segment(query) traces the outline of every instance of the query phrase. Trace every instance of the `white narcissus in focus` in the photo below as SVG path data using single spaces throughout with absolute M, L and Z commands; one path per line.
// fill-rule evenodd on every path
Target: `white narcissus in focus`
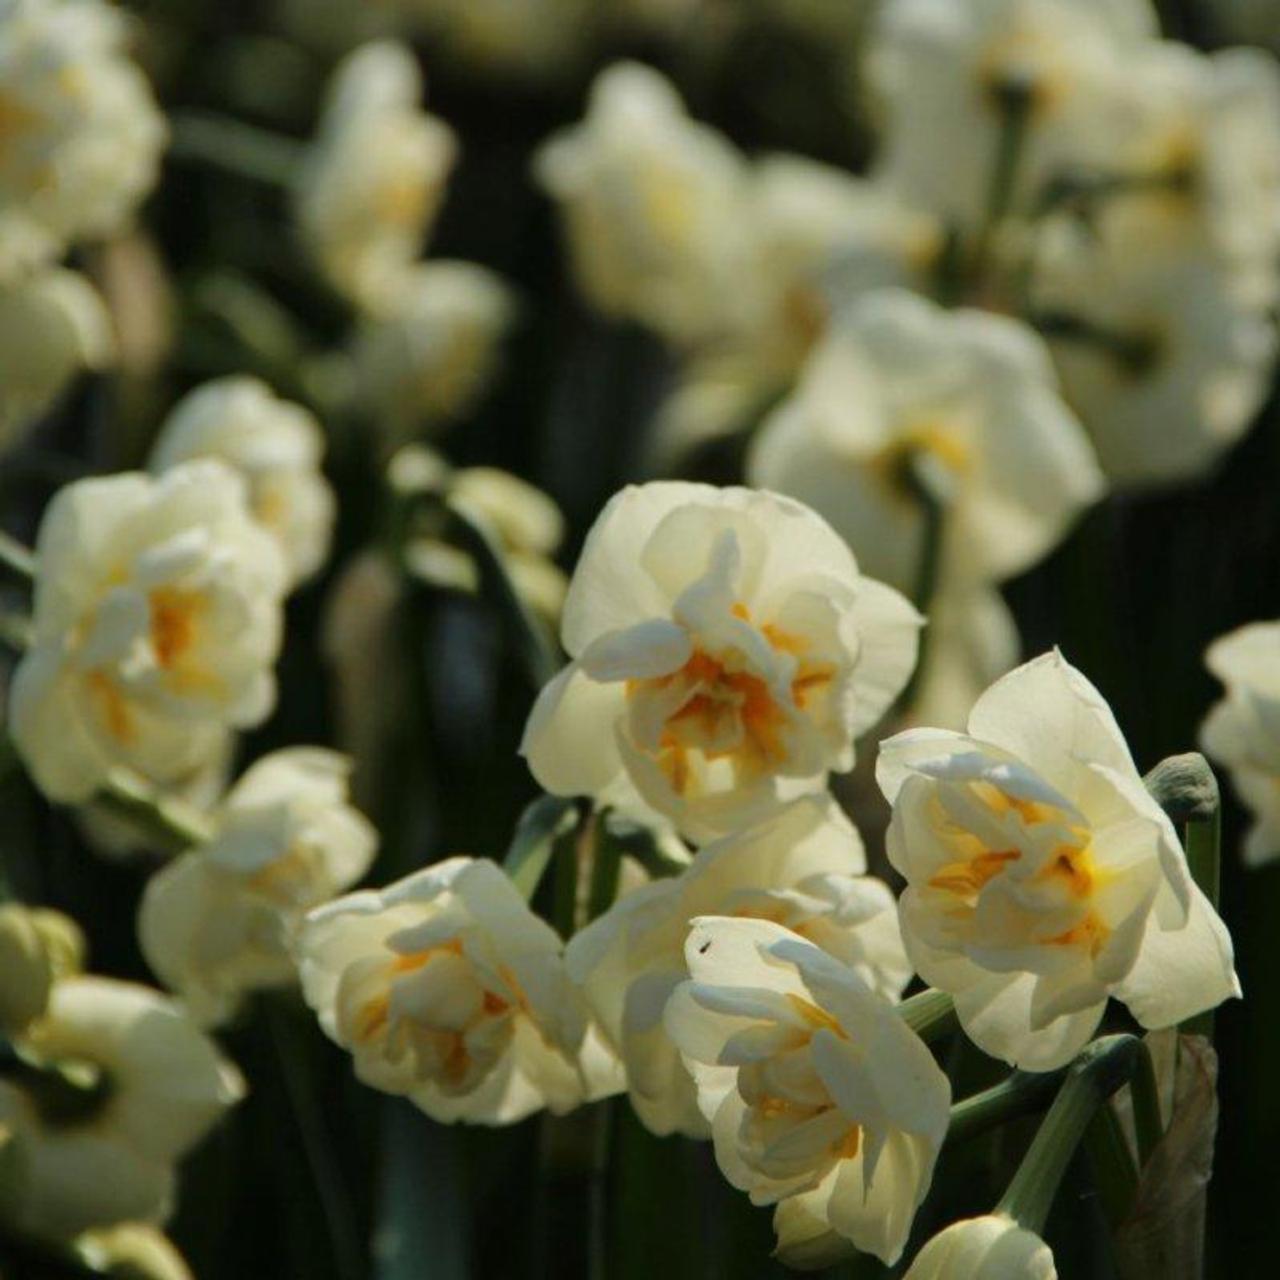
M 345 757 L 320 748 L 292 748 L 267 755 L 247 770 L 214 813 L 215 832 L 208 844 L 186 853 L 154 874 L 145 889 L 138 916 L 139 942 L 148 963 L 164 984 L 181 996 L 199 1022 L 213 1023 L 230 1015 L 245 991 L 290 983 L 296 978 L 289 939 L 304 913 L 346 889 L 362 877 L 375 855 L 378 836 L 368 821 L 347 802 L 349 763 Z
M 561 938 L 533 912 L 501 869 L 488 860 L 454 856 L 381 890 L 355 893 L 314 910 L 303 922 L 294 943 L 304 993 L 327 1035 L 352 1053 L 357 1077 L 374 1088 L 407 1097 L 436 1120 L 500 1125 L 514 1122 L 543 1107 L 562 1114 L 594 1095 L 616 1091 L 616 1069 L 588 1030 L 585 1006 L 565 972 Z
M 742 255 L 751 235 L 742 209 L 750 194 L 745 160 L 720 133 L 689 118 L 674 87 L 659 72 L 637 63 L 623 62 L 606 69 L 594 83 L 586 120 L 553 136 L 535 156 L 536 179 L 559 204 L 579 286 L 592 303 L 606 314 L 638 321 L 677 344 L 698 341 L 732 323 L 736 301 L 743 296 Z
M 499 341 L 515 319 L 517 307 L 512 290 L 496 273 L 470 262 L 438 260 L 422 263 L 402 273 L 395 296 L 377 315 L 364 318 L 355 336 L 354 353 L 358 395 L 378 416 L 393 444 L 409 438 L 417 428 L 436 429 L 468 413 L 492 378 L 498 365 Z
M 887 838 L 887 856 L 908 882 L 899 904 L 904 943 L 913 966 L 925 981 L 953 995 L 961 1025 L 981 1050 L 1026 1070 L 1050 1070 L 1068 1063 L 1092 1036 L 1113 994 L 1145 1028 L 1168 1027 L 1240 994 L 1228 931 L 1193 880 L 1172 824 L 1144 787 L 1111 711 L 1096 689 L 1055 651 L 1022 666 L 993 685 L 975 704 L 965 734 L 923 728 L 900 734 L 882 743 L 876 777 L 894 810 Z
M 1212 708 L 1200 731 L 1201 749 L 1230 770 L 1233 787 L 1255 819 L 1244 841 L 1244 859 L 1253 867 L 1280 858 L 1280 622 L 1252 623 L 1217 639 L 1204 656 L 1209 670 L 1226 686 L 1226 696 Z
M 623 1059 L 633 1107 L 650 1131 L 706 1137 L 711 1129 L 698 1106 L 695 1085 L 661 1022 L 668 995 L 689 976 L 683 953 L 691 922 L 695 916 L 717 915 L 770 920 L 785 926 L 851 967 L 871 990 L 896 1001 L 911 975 L 899 935 L 894 897 L 883 882 L 865 875 L 865 856 L 859 835 L 828 795 L 803 797 L 757 825 L 719 839 L 700 851 L 687 871 L 675 877 L 655 881 L 622 897 L 609 911 L 574 936 L 565 952 L 570 976 L 581 985 L 604 1030 Z
M 867 44 L 865 72 L 881 104 L 884 143 L 877 173 L 905 197 L 976 232 L 987 215 L 1007 120 L 1020 112 L 1021 145 L 1009 200 L 1014 210 L 1027 211 L 1050 178 L 1116 148 L 1110 106 L 1135 51 L 1143 48 L 1157 31 L 1156 14 L 1149 0 L 899 0 L 879 7 Z
M 915 664 L 920 616 L 898 592 L 860 574 L 852 553 L 825 521 L 796 501 L 771 493 L 674 481 L 625 488 L 610 501 L 588 535 L 565 601 L 560 637 L 573 662 L 540 693 L 520 746 L 541 786 L 556 795 L 588 795 L 625 805 L 638 794 L 686 835 L 700 841 L 748 824 L 786 800 L 822 788 L 830 771 L 852 768 L 855 738 L 878 721 L 904 686 Z
M 1007 1216 L 993 1214 L 955 1222 L 927 1241 L 904 1276 L 904 1280 L 1058 1280 L 1052 1251 L 1038 1235 L 1021 1227 Z
M 295 194 L 296 215 L 302 237 L 332 286 L 359 306 L 376 311 L 385 307 L 401 288 L 403 274 L 419 257 L 440 205 L 457 150 L 455 135 L 448 125 L 421 109 L 422 77 L 410 48 L 390 40 L 367 43 L 348 55 L 333 74 L 316 138 L 301 169 Z
M 328 554 L 335 515 L 335 497 L 320 468 L 326 442 L 321 426 L 309 410 L 276 396 L 266 384 L 250 376 L 228 376 L 204 383 L 184 396 L 171 410 L 161 428 L 150 457 L 150 468 L 158 473 L 197 457 L 218 457 L 240 472 L 248 482 L 252 514 L 276 537 L 286 558 L 291 583 L 300 583 L 319 570 Z
M 865 570 L 906 591 L 918 583 L 925 542 L 925 514 L 907 471 L 913 460 L 935 467 L 947 480 L 942 574 L 976 580 L 1002 580 L 1031 566 L 1061 539 L 1076 516 L 1103 493 L 1103 480 L 1085 433 L 1060 397 L 1048 350 L 1036 333 L 1014 320 L 977 310 L 947 310 L 902 289 L 871 292 L 837 318 L 827 336 L 810 357 L 796 391 L 767 420 L 748 457 L 751 482 L 792 495 L 825 516 L 856 552 Z
M 57 267 L 40 269 L 0 286 L 0 447 L 7 445 L 17 430 L 46 410 L 77 374 L 106 367 L 114 358 L 115 346 L 111 320 L 103 300 L 86 278 L 76 272 Z
M 73 242 L 110 235 L 122 229 L 155 182 L 166 133 L 164 118 L 140 69 L 125 54 L 126 18 L 112 6 L 95 0 L 11 0 L 0 7 L 0 117 L 3 121 L 4 145 L 0 152 L 0 279 L 12 279 L 20 270 L 55 260 Z
M 80 1078 L 101 1083 L 103 1094 L 80 1115 L 53 1122 L 43 1118 L 37 1100 L 16 1083 L 0 1082 L 0 1124 L 11 1128 L 18 1142 L 20 1174 L 14 1199 L 5 1206 L 15 1225 L 36 1235 L 63 1238 L 126 1221 L 161 1221 L 170 1210 L 175 1186 L 174 1163 L 195 1146 L 245 1090 L 243 1079 L 176 1002 L 146 987 L 108 978 L 84 976 L 60 980 L 53 989 L 47 1012 L 22 1039 L 24 1053 L 45 1064 L 75 1064 Z
M 273 665 L 281 639 L 281 604 L 287 575 L 276 540 L 250 516 L 244 480 L 220 461 L 202 460 L 178 466 L 157 479 L 135 472 L 74 482 L 58 492 L 42 518 L 35 549 L 33 642 L 17 668 L 12 689 L 11 726 L 16 744 L 39 787 L 56 801 L 83 802 L 99 787 L 113 766 L 127 764 L 158 783 L 189 775 L 222 748 L 226 727 L 248 727 L 265 719 L 275 700 Z
M 926 1194 L 949 1120 L 950 1085 L 926 1047 L 886 999 L 872 992 L 851 968 L 784 927 L 765 920 L 706 917 L 695 920 L 685 947 L 691 980 L 678 988 L 666 1006 L 665 1023 L 697 1083 L 699 1105 L 712 1125 L 717 1160 L 724 1175 L 757 1204 L 776 1204 L 774 1223 L 782 1262 L 808 1268 L 824 1266 L 857 1248 L 892 1264 L 902 1253 L 916 1210 Z

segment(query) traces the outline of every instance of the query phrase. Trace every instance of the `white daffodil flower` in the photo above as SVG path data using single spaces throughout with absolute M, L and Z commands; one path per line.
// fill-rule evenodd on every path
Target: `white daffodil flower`
M 233 375 L 208 381 L 187 394 L 172 409 L 162 425 L 151 454 L 150 468 L 159 473 L 197 457 L 218 457 L 241 473 L 248 482 L 251 513 L 278 539 L 287 563 L 291 584 L 306 580 L 319 570 L 328 555 L 335 515 L 335 497 L 320 468 L 326 441 L 320 424 L 307 409 L 278 397 L 257 378 Z
M 763 822 L 715 841 L 699 852 L 687 872 L 634 889 L 572 939 L 565 952 L 569 974 L 583 989 L 603 1029 L 624 1062 L 632 1104 L 645 1125 L 658 1135 L 680 1132 L 692 1137 L 708 1137 L 711 1128 L 698 1106 L 695 1086 L 661 1020 L 668 995 L 689 976 L 683 952 L 693 917 L 711 915 L 770 920 L 787 927 L 853 969 L 869 989 L 896 1001 L 911 975 L 899 935 L 894 897 L 883 882 L 865 875 L 865 854 L 856 830 L 828 795 L 800 798 Z
M 416 58 L 408 47 L 391 40 L 369 42 L 345 57 L 330 83 L 318 131 L 298 176 L 294 206 L 301 236 L 331 285 L 359 307 L 376 311 L 385 307 L 400 290 L 403 274 L 418 259 L 442 201 L 447 180 L 456 158 L 457 144 L 453 131 L 442 121 L 420 109 L 423 85 Z
M 855 738 L 878 721 L 906 683 L 916 660 L 919 615 L 898 592 L 860 575 L 852 553 L 830 527 L 807 507 L 773 493 L 662 481 L 625 489 L 611 500 L 589 533 L 565 602 L 560 636 L 573 662 L 543 689 L 530 715 L 521 749 L 542 787 L 557 795 L 587 795 L 624 804 L 638 795 L 692 839 L 703 840 L 748 824 L 789 798 L 822 788 L 830 771 L 852 768 Z
M 12 280 L 20 270 L 54 261 L 74 242 L 111 235 L 122 229 L 155 182 L 167 128 L 144 75 L 124 53 L 127 20 L 113 6 L 94 0 L 10 0 L 0 7 L 0 114 L 5 145 L 0 150 L 0 280 Z
M 1125 252 L 1122 238 L 1109 233 L 1106 221 L 1095 235 L 1067 226 L 1049 227 L 1033 278 L 1032 305 L 1044 325 L 1065 395 L 1087 429 L 1108 479 L 1117 486 L 1138 487 L 1184 480 L 1202 473 L 1252 425 L 1270 389 L 1277 351 L 1276 325 L 1270 311 L 1275 295 L 1273 270 L 1242 273 L 1205 252 Z
M 290 983 L 296 979 L 289 939 L 305 912 L 344 891 L 365 874 L 376 852 L 377 834 L 367 820 L 347 802 L 349 763 L 344 756 L 317 748 L 291 748 L 264 757 L 247 770 L 214 813 L 215 834 L 208 844 L 186 853 L 157 872 L 148 883 L 139 908 L 138 927 L 141 950 L 155 974 L 183 1000 L 201 1024 L 215 1023 L 231 1015 L 245 991 Z
M 1115 147 L 1109 107 L 1130 60 L 1156 34 L 1156 14 L 1149 0 L 897 0 L 881 6 L 871 26 L 864 68 L 883 113 L 883 145 L 877 173 L 905 197 L 974 231 L 989 214 L 992 185 L 1008 130 L 1017 128 L 1021 141 L 1009 205 L 1025 211 L 1053 177 Z
M 1058 1280 L 1052 1251 L 1037 1234 L 1022 1228 L 1007 1216 L 992 1214 L 953 1223 L 928 1241 L 918 1254 L 903 1280 Z
M 396 296 L 378 315 L 364 318 L 355 334 L 354 349 L 357 394 L 375 412 L 393 444 L 410 438 L 417 428 L 436 429 L 467 414 L 491 381 L 498 366 L 499 342 L 516 317 L 516 303 L 511 288 L 492 271 L 472 263 L 438 259 L 402 272 Z
M 1120 255 L 1209 252 L 1225 263 L 1253 275 L 1270 276 L 1273 293 L 1280 242 L 1280 69 L 1274 56 L 1255 49 L 1226 49 L 1208 55 L 1178 41 L 1150 42 L 1125 64 L 1113 158 L 1103 167 L 1107 176 L 1135 178 L 1131 191 L 1120 190 L 1100 201 L 1100 216 L 1108 236 L 1118 239 Z
M 276 696 L 272 666 L 280 644 L 285 568 L 276 540 L 249 515 L 243 479 L 219 461 L 202 460 L 178 466 L 157 479 L 135 472 L 74 482 L 57 493 L 43 517 L 36 542 L 33 642 L 17 667 L 12 688 L 11 725 L 15 742 L 39 787 L 55 800 L 82 803 L 98 788 L 114 765 L 127 764 L 159 783 L 186 776 L 221 749 L 226 727 L 255 725 L 268 714 Z
M 685 948 L 691 981 L 679 986 L 666 1006 L 665 1023 L 696 1081 L 700 1107 L 712 1125 L 717 1160 L 724 1175 L 757 1204 L 774 1204 L 779 1257 L 790 1265 L 816 1268 L 858 1248 L 892 1264 L 902 1252 L 916 1210 L 926 1194 L 949 1119 L 950 1085 L 924 1044 L 904 1023 L 891 1003 L 873 993 L 850 967 L 789 930 L 766 920 L 705 916 L 694 921 Z
M 907 469 L 913 464 L 933 467 L 944 477 L 943 578 L 953 570 L 970 580 L 998 581 L 1028 568 L 1059 542 L 1079 512 L 1102 495 L 1103 480 L 1084 431 L 1060 397 L 1048 351 L 1037 335 L 1017 321 L 977 310 L 948 310 L 900 289 L 869 293 L 842 315 L 810 358 L 797 389 L 767 420 L 750 453 L 747 472 L 752 483 L 792 495 L 825 516 L 850 545 L 867 571 L 903 590 L 918 583 L 925 549 L 926 513 Z
M 1280 858 L 1280 621 L 1250 624 L 1217 639 L 1205 652 L 1206 667 L 1226 686 L 1226 696 L 1212 708 L 1200 731 L 1200 746 L 1209 756 L 1229 768 L 1235 792 L 1252 813 L 1254 820 L 1243 845 L 1244 860 L 1253 867 Z
M 23 1053 L 42 1064 L 62 1067 L 102 1096 L 87 1099 L 83 1113 L 53 1118 L 42 1112 L 42 1100 L 18 1083 L 0 1080 L 0 1123 L 14 1131 L 20 1158 L 16 1192 L 5 1208 L 15 1225 L 36 1235 L 61 1238 L 127 1221 L 162 1221 L 170 1209 L 175 1188 L 175 1162 L 199 1142 L 229 1106 L 244 1096 L 243 1078 L 175 1002 L 146 987 L 102 977 L 65 978 L 54 985 L 47 1013 L 23 1036 Z
M 18 430 L 43 413 L 80 372 L 102 369 L 110 364 L 116 352 L 111 320 L 103 300 L 88 280 L 77 272 L 56 267 L 39 269 L 0 286 L 0 448 L 9 443 Z
M 579 288 L 604 314 L 636 320 L 678 345 L 697 341 L 721 329 L 742 291 L 742 255 L 751 235 L 741 210 L 750 195 L 746 161 L 720 133 L 689 118 L 673 86 L 657 70 L 627 61 L 606 69 L 595 82 L 586 120 L 553 136 L 535 156 L 535 177 L 559 205 Z
M 435 1120 L 509 1125 L 543 1107 L 562 1114 L 592 1096 L 617 1091 L 616 1072 L 588 1027 L 584 1004 L 565 972 L 561 939 L 529 907 L 505 874 L 491 861 L 455 856 L 381 890 L 358 892 L 316 909 L 302 923 L 295 944 L 303 991 L 327 1035 L 352 1053 L 357 1077 L 374 1088 L 408 1097 Z M 595 1088 L 597 1067 L 610 1076 L 604 1089 Z
M 1123 1001 L 1143 1027 L 1167 1027 L 1239 994 L 1229 933 L 1192 878 L 1171 822 L 1145 789 L 1110 709 L 1095 688 L 1055 651 L 1022 666 L 993 685 L 974 705 L 966 734 L 919 728 L 882 743 L 876 778 L 894 809 L 886 843 L 890 861 L 908 882 L 899 906 L 906 952 L 923 980 L 953 995 L 962 1027 L 981 1050 L 1027 1070 L 1051 1070 L 1070 1061 L 1094 1033 L 1110 995 Z

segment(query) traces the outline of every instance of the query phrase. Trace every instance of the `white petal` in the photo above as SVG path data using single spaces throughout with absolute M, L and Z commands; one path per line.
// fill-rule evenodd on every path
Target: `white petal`
M 520 747 L 537 781 L 550 793 L 564 795 L 597 795 L 615 780 L 622 767 L 615 744 L 614 725 L 625 711 L 625 693 L 621 685 L 597 683 L 582 673 L 576 664 L 570 664 L 542 690 L 531 712 Z

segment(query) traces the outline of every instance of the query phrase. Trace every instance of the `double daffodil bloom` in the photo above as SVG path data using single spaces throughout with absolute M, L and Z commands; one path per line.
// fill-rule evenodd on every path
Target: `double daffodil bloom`
M 1170 1026 L 1240 993 L 1227 929 L 1190 875 L 1173 826 L 1142 784 L 1114 717 L 1096 689 L 1055 651 L 1022 666 L 993 685 L 974 705 L 965 734 L 920 728 L 883 742 L 876 777 L 894 810 L 887 838 L 888 858 L 909 883 L 898 903 L 906 952 L 923 980 L 952 994 L 964 1030 L 985 1052 L 1028 1070 L 1051 1070 L 1071 1060 L 1092 1035 L 1112 994 L 1124 1002 L 1144 1027 Z
M 927 1190 L 949 1119 L 950 1086 L 925 1045 L 904 1023 L 892 1004 L 872 992 L 851 968 L 785 927 L 760 919 L 705 917 L 694 920 L 685 948 L 691 981 L 678 988 L 666 1006 L 665 1023 L 696 1081 L 699 1104 L 712 1126 L 717 1161 L 726 1177 L 757 1204 L 774 1204 L 779 1257 L 790 1264 L 816 1268 L 860 1248 L 891 1264 L 902 1252 L 915 1213 Z
M 318 132 L 300 172 L 295 193 L 296 216 L 303 239 L 331 285 L 358 306 L 380 310 L 399 290 L 404 272 L 420 257 L 428 231 L 440 206 L 457 151 L 456 137 L 447 124 L 421 109 L 422 77 L 411 49 L 393 40 L 363 44 L 343 60 L 330 83 Z
M 589 1098 L 618 1090 L 616 1067 L 593 1033 L 589 1037 L 585 1006 L 564 970 L 561 939 L 529 907 L 506 875 L 490 861 L 454 856 L 381 890 L 355 893 L 314 910 L 301 925 L 295 945 L 304 995 L 327 1035 L 352 1053 L 358 1078 L 377 1089 L 406 1096 L 434 1119 L 496 1125 L 512 1123 L 545 1106 L 560 1114 Z
M 346 889 L 363 876 L 376 853 L 377 835 L 369 822 L 347 802 L 349 763 L 344 756 L 318 748 L 291 748 L 263 757 L 245 772 L 214 812 L 215 834 L 208 844 L 185 853 L 150 878 L 137 917 L 140 945 L 148 963 L 165 984 L 180 995 L 199 1021 L 211 1024 L 231 1014 L 245 991 L 291 983 L 296 978 L 289 939 L 304 913 Z
M 249 513 L 244 480 L 219 461 L 188 462 L 155 479 L 135 472 L 73 482 L 58 493 L 43 516 L 35 546 L 34 641 L 15 672 L 11 703 L 13 737 L 37 784 L 53 799 L 75 803 L 89 798 L 116 764 L 128 764 L 159 783 L 187 776 L 222 749 L 226 728 L 259 724 L 275 703 L 273 665 L 281 639 L 285 566 L 277 542 Z
M 171 1208 L 175 1187 L 175 1162 L 199 1142 L 228 1107 L 245 1094 L 243 1078 L 174 1001 L 146 987 L 102 977 L 69 977 L 55 983 L 46 1013 L 22 1036 L 22 1054 L 38 1064 L 71 1072 L 84 1093 L 77 1110 L 57 1109 L 57 1098 L 9 1081 L 0 1081 L 0 1125 L 11 1128 L 17 1144 L 19 1177 L 5 1209 L 17 1227 L 37 1235 L 62 1238 L 123 1222 L 162 1221 Z
M 246 477 L 251 513 L 277 538 L 286 559 L 291 585 L 315 575 L 328 555 L 336 511 L 334 495 L 320 468 L 325 448 L 324 432 L 311 411 L 276 396 L 260 379 L 235 375 L 208 381 L 182 397 L 166 417 L 151 453 L 150 468 L 158 473 L 195 458 L 212 457 L 223 460 Z
M 1017 321 L 974 309 L 947 310 L 902 289 L 870 292 L 840 316 L 807 362 L 798 388 L 767 420 L 752 448 L 747 469 L 752 482 L 790 494 L 823 514 L 854 548 L 867 571 L 905 591 L 917 584 L 924 554 L 926 516 L 908 467 L 922 464 L 936 468 L 945 482 L 943 525 L 944 576 L 981 581 L 1001 580 L 1028 568 L 1056 545 L 1082 510 L 1101 496 L 1105 484 L 1083 428 L 1060 397 L 1048 349 L 1035 333 Z
M 658 1135 L 677 1131 L 693 1137 L 707 1137 L 711 1128 L 698 1106 L 695 1086 L 661 1021 L 668 996 L 688 975 L 683 952 L 693 918 L 710 914 L 772 921 L 787 927 L 853 969 L 869 989 L 896 1001 L 911 974 L 900 940 L 894 898 L 885 883 L 865 875 L 865 857 L 859 835 L 829 795 L 802 797 L 757 825 L 721 838 L 702 849 L 686 872 L 633 890 L 570 941 L 565 954 L 569 974 L 582 988 L 607 1035 L 624 1062 L 632 1104 L 645 1125 Z
M 790 798 L 822 787 L 829 772 L 853 766 L 855 738 L 880 718 L 903 687 L 915 663 L 920 617 L 899 593 L 860 574 L 851 551 L 822 519 L 799 503 L 772 493 L 672 482 L 627 488 L 612 499 L 590 533 L 570 585 L 562 620 L 562 642 L 574 661 L 542 691 L 530 717 L 521 748 L 541 786 L 554 794 L 595 796 L 612 803 L 634 802 L 636 795 L 696 841 L 739 828 Z

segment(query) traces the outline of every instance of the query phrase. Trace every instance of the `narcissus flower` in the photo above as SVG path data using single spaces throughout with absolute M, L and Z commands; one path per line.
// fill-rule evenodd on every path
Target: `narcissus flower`
M 1134 51 L 1144 47 L 1156 30 L 1155 12 L 1148 0 L 899 0 L 880 8 L 872 25 L 866 55 L 866 73 L 883 107 L 884 146 L 879 165 L 880 175 L 907 198 L 976 230 L 988 211 L 990 192 L 1006 128 L 1018 127 L 1022 141 L 1010 203 L 1025 211 L 1051 177 L 1115 146 L 1107 109 Z
M 72 242 L 113 234 L 122 228 L 155 181 L 167 128 L 143 74 L 123 51 L 127 26 L 121 13 L 98 0 L 71 4 L 64 0 L 10 0 L 0 8 L 0 107 L 5 143 L 0 155 L 0 279 L 13 277 L 19 270 L 57 259 Z
M 47 409 L 78 373 L 104 368 L 112 359 L 116 348 L 110 318 L 103 300 L 84 276 L 63 268 L 45 268 L 0 285 L 0 446 L 5 445 L 16 431 Z
M 332 286 L 361 307 L 378 310 L 400 290 L 402 273 L 421 256 L 426 236 L 438 210 L 457 149 L 454 133 L 444 122 L 421 110 L 422 78 L 411 49 L 391 40 L 366 43 L 347 57 L 333 75 L 317 136 L 298 177 L 295 204 L 301 235 Z
M 0 1123 L 13 1129 L 20 1156 L 16 1195 L 5 1207 L 16 1225 L 34 1234 L 62 1238 L 126 1221 L 161 1221 L 169 1211 L 175 1186 L 174 1163 L 197 1144 L 224 1112 L 245 1093 L 239 1072 L 195 1026 L 177 1003 L 146 987 L 107 978 L 85 976 L 64 979 L 54 986 L 47 1013 L 23 1036 L 22 1052 L 34 1062 L 71 1071 L 86 1093 L 81 1110 L 55 1116 L 47 1110 L 52 1102 L 14 1082 L 0 1081 Z
M 905 290 L 869 293 L 842 315 L 810 358 L 797 391 L 770 416 L 752 449 L 748 470 L 753 483 L 785 492 L 816 508 L 843 535 L 868 571 L 903 590 L 917 584 L 924 552 L 925 514 L 907 469 L 913 462 L 935 467 L 946 477 L 943 567 L 977 581 L 1004 579 L 1029 567 L 1055 545 L 1082 509 L 1102 495 L 1103 481 L 1085 433 L 1060 397 L 1048 351 L 1037 335 L 1017 321 L 975 310 L 947 311 Z
M 899 906 L 906 951 L 921 978 L 953 995 L 961 1025 L 983 1051 L 1028 1070 L 1049 1070 L 1069 1062 L 1092 1035 L 1112 994 L 1123 1001 L 1144 1027 L 1170 1026 L 1239 994 L 1229 933 L 1191 876 L 1172 824 L 1143 786 L 1115 719 L 1097 690 L 1055 651 L 1022 666 L 993 685 L 972 708 L 967 735 L 920 728 L 889 738 L 881 747 L 876 776 L 894 811 L 886 842 L 889 859 L 908 881 Z
M 904 1280 L 1056 1280 L 1057 1274 L 1052 1252 L 1038 1235 L 1020 1227 L 1010 1218 L 1000 1215 L 987 1215 L 954 1223 L 928 1241 L 907 1271 Z
M 857 1248 L 892 1264 L 902 1252 L 917 1207 L 925 1196 L 949 1119 L 950 1087 L 926 1046 L 904 1023 L 892 1004 L 872 992 L 851 968 L 789 930 L 766 920 L 706 916 L 695 921 L 685 946 L 691 981 L 678 988 L 666 1006 L 665 1023 L 696 1080 L 699 1104 L 712 1126 L 717 1160 L 724 1175 L 757 1204 L 774 1204 L 779 1257 L 793 1266 L 820 1267 Z
M 515 318 L 516 304 L 511 288 L 495 273 L 473 263 L 436 259 L 403 272 L 394 298 L 378 314 L 363 320 L 355 335 L 354 348 L 358 397 L 375 412 L 394 443 L 410 437 L 416 428 L 436 429 L 468 413 L 493 376 L 498 363 L 499 341 Z
M 88 798 L 116 764 L 128 764 L 158 782 L 184 777 L 221 748 L 225 727 L 256 725 L 271 711 L 275 690 L 272 666 L 280 643 L 284 564 L 276 540 L 250 516 L 243 479 L 217 460 L 202 460 L 179 466 L 156 479 L 135 472 L 76 482 L 59 491 L 43 517 L 35 549 L 34 637 L 15 674 L 11 705 L 13 737 L 37 784 L 53 799 L 77 803 Z
M 289 948 L 291 933 L 305 912 L 348 888 L 364 874 L 376 853 L 377 835 L 367 820 L 347 802 L 348 760 L 335 753 L 317 748 L 292 748 L 262 758 L 247 770 L 213 815 L 216 827 L 212 841 L 167 865 L 149 880 L 139 911 L 139 938 L 144 957 L 166 986 L 178 993 L 200 1022 L 214 1022 L 228 1015 L 246 990 L 291 983 L 296 973 Z
M 1276 327 L 1271 312 L 1275 299 L 1275 273 L 1270 265 L 1245 273 L 1203 251 L 1143 252 L 1128 249 L 1105 220 L 1097 233 L 1081 233 L 1078 228 L 1051 226 L 1044 238 L 1032 290 L 1032 303 L 1046 325 L 1050 346 L 1068 400 L 1090 434 L 1105 473 L 1114 485 L 1135 487 L 1184 480 L 1203 472 L 1252 425 L 1270 388 L 1277 349 Z
M 785 926 L 852 968 L 868 988 L 896 1001 L 911 974 L 898 931 L 895 900 L 885 883 L 865 875 L 865 855 L 856 831 L 828 795 L 801 798 L 759 824 L 724 837 L 703 848 L 685 873 L 635 889 L 571 940 L 565 954 L 570 976 L 582 986 L 602 1026 L 624 1061 L 632 1103 L 644 1123 L 655 1133 L 681 1132 L 694 1137 L 708 1136 L 710 1128 L 697 1104 L 696 1089 L 661 1021 L 667 997 L 688 975 L 683 953 L 693 917 L 711 914 L 773 921 Z
M 822 787 L 829 772 L 853 766 L 855 737 L 879 720 L 903 687 L 915 663 L 920 617 L 899 593 L 859 574 L 853 555 L 826 522 L 799 503 L 772 493 L 674 482 L 626 488 L 612 499 L 591 530 L 570 585 L 562 620 L 562 640 L 573 661 L 541 693 L 527 724 L 521 749 L 541 785 L 554 794 L 626 799 L 639 796 L 697 841 L 743 826 L 787 799 Z
M 1261 865 L 1280 856 L 1280 622 L 1252 623 L 1217 639 L 1209 648 L 1204 658 L 1209 669 L 1226 687 L 1226 696 L 1212 708 L 1201 729 L 1200 742 L 1205 752 L 1229 768 L 1236 793 L 1253 814 L 1254 822 L 1244 842 L 1244 858 L 1251 865 Z
M 328 553 L 335 513 L 334 494 L 319 468 L 326 444 L 321 425 L 306 408 L 277 397 L 261 380 L 246 376 L 230 376 L 203 383 L 174 406 L 163 424 L 151 454 L 150 467 L 158 473 L 197 457 L 216 457 L 228 463 L 247 479 L 251 512 L 279 540 L 293 584 L 307 579 L 321 567 Z
M 455 856 L 381 890 L 355 893 L 314 910 L 296 935 L 296 951 L 304 994 L 327 1034 L 353 1054 L 357 1076 L 372 1087 L 406 1096 L 435 1119 L 497 1125 L 512 1123 L 545 1106 L 561 1114 L 594 1095 L 595 1067 L 608 1068 L 608 1092 L 616 1090 L 616 1073 L 598 1043 L 588 1040 L 586 1009 L 564 970 L 561 939 L 528 906 L 504 872 L 487 860 Z
M 720 328 L 731 300 L 743 294 L 738 273 L 748 230 L 741 213 L 749 192 L 747 163 L 730 143 L 715 130 L 690 120 L 673 86 L 656 70 L 631 62 L 612 65 L 596 79 L 586 120 L 546 141 L 535 158 L 535 176 L 560 206 L 578 284 L 591 302 L 606 314 L 636 320 L 677 343 L 695 341 Z

